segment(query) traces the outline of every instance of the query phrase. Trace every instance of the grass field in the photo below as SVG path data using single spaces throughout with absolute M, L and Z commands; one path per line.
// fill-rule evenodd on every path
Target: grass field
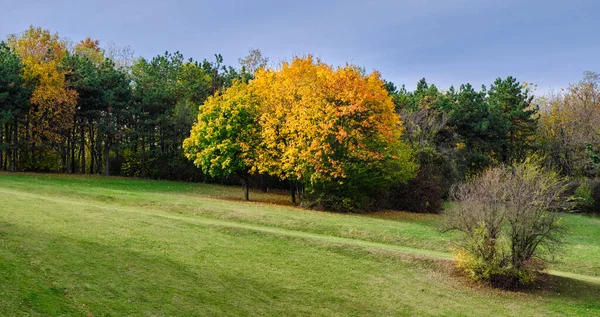
M 552 273 L 534 289 L 517 292 L 500 291 L 474 284 L 455 274 L 447 258 L 455 235 L 437 231 L 439 216 L 393 212 L 384 212 L 367 215 L 349 215 L 310 211 L 288 206 L 286 195 L 251 193 L 251 203 L 241 202 L 241 189 L 221 186 L 113 178 L 0 173 L 0 316 L 209 316 L 280 315 L 375 316 L 417 315 L 478 316 L 525 316 L 600 315 L 600 219 L 577 215 L 566 215 L 565 221 L 570 230 L 567 246 L 550 267 Z

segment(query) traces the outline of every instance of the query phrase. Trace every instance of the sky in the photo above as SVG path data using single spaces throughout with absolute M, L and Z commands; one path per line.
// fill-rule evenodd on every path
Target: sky
M 469 82 L 476 86 L 489 85 L 495 78 L 513 76 L 523 82 L 532 82 L 538 85 L 538 95 L 565 87 L 580 80 L 586 70 L 600 72 L 600 0 L 539 1 L 535 0 L 448 0 L 382 0 L 258 1 L 124 0 L 84 1 L 80 0 L 0 0 L 0 36 L 21 32 L 31 25 L 41 26 L 75 42 L 88 37 L 100 40 L 101 45 L 112 42 L 119 46 L 130 46 L 137 55 L 149 58 L 167 51 L 179 51 L 187 58 L 214 60 L 214 53 L 222 54 L 226 65 L 238 66 L 238 58 L 246 56 L 250 49 L 260 49 L 273 65 L 297 55 L 313 54 L 329 64 L 342 65 L 347 62 L 364 67 L 367 71 L 378 70 L 385 79 L 412 90 L 421 77 L 443 89 Z

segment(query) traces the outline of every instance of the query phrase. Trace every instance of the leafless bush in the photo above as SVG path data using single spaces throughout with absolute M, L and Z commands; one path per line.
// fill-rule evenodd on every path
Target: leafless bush
M 561 243 L 563 228 L 560 224 L 560 212 L 565 204 L 564 193 L 566 188 L 564 183 L 557 173 L 551 172 L 528 160 L 513 167 L 492 168 L 485 171 L 478 177 L 454 189 L 453 196 L 457 203 L 456 207 L 445 212 L 446 218 L 445 229 L 461 231 L 463 235 L 457 250 L 459 266 L 476 279 L 486 281 L 499 286 L 510 287 L 526 284 L 534 280 L 536 270 L 544 263 L 541 254 L 552 254 Z

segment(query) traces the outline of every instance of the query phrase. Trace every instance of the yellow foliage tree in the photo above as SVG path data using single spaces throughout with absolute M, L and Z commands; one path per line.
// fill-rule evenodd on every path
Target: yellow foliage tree
M 414 176 L 417 167 L 407 146 L 401 142 L 402 124 L 394 109 L 394 105 L 378 73 L 364 75 L 357 67 L 346 65 L 336 69 L 310 56 L 283 63 L 278 70 L 259 69 L 250 83 L 237 82 L 222 94 L 208 99 L 200 109 L 197 121 L 184 145 L 186 156 L 211 176 L 227 176 L 235 173 L 245 178 L 249 174 L 266 173 L 296 182 L 299 196 L 303 199 L 306 185 L 311 204 L 321 207 L 340 210 L 362 210 L 371 206 L 376 195 L 394 183 L 408 180 Z M 292 201 L 296 197 L 292 190 Z
M 394 105 L 377 72 L 365 76 L 357 67 L 347 65 L 336 69 L 310 56 L 303 58 L 298 57 L 287 63 L 282 63 L 280 70 L 259 70 L 249 87 L 261 99 L 262 109 L 259 121 L 261 126 L 261 145 L 254 167 L 258 172 L 265 172 L 286 179 L 297 180 L 312 187 L 318 184 L 334 184 L 338 187 L 349 186 L 356 191 L 365 186 L 384 188 L 393 182 L 406 180 L 414 175 L 416 167 L 411 158 L 409 149 L 400 142 L 402 124 L 394 110 Z M 321 185 L 320 190 L 326 191 Z
M 77 95 L 75 91 L 66 88 L 65 75 L 58 67 L 66 52 L 66 47 L 57 34 L 41 28 L 30 26 L 30 28 L 21 34 L 9 36 L 9 44 L 20 56 L 23 66 L 23 76 L 27 85 L 34 88 L 31 99 L 32 106 L 29 115 L 29 119 L 33 142 L 48 142 L 53 143 L 62 141 L 72 128 L 76 107 Z
M 85 56 L 97 65 L 101 65 L 104 60 L 104 53 L 100 47 L 100 42 L 89 37 L 84 40 L 80 41 L 76 46 L 75 44 L 74 50 L 76 54 Z
M 539 100 L 542 105 L 542 109 L 540 117 L 540 141 L 553 166 L 568 175 L 593 175 L 598 172 L 585 149 L 589 146 L 596 148 L 600 146 L 600 75 L 592 72 L 587 72 L 584 80 L 577 84 L 572 86 L 562 95 L 546 97 Z

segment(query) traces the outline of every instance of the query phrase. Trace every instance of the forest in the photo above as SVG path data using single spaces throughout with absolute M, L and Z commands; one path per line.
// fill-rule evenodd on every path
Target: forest
M 360 211 L 386 208 L 426 212 L 439 212 L 452 187 L 489 167 L 515 163 L 535 155 L 545 166 L 571 178 L 578 188 L 580 209 L 592 210 L 598 191 L 593 180 L 600 167 L 600 75 L 587 71 L 581 81 L 551 94 L 535 95 L 535 83 L 520 82 L 514 77 L 498 78 L 488 86 L 477 88 L 468 83 L 441 89 L 421 78 L 412 92 L 356 65 L 333 66 L 311 56 L 294 57 L 289 61 L 271 67 L 259 50 L 251 50 L 235 67 L 226 65 L 221 55 L 215 54 L 213 61 L 186 59 L 182 54 L 166 52 L 151 59 L 136 58 L 129 47 L 102 47 L 99 41 L 87 38 L 75 43 L 45 29 L 32 26 L 22 33 L 8 35 L 0 47 L 0 169 L 10 171 L 52 172 L 137 177 L 157 179 L 245 184 L 248 200 L 248 187 L 288 189 L 294 202 L 312 208 L 345 211 Z

